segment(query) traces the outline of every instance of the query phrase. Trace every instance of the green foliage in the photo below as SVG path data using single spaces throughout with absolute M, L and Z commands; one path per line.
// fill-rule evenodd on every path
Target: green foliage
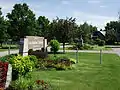
M 70 60 L 72 63 L 73 64 L 77 63 L 76 62 L 76 59 L 70 58 Z
M 28 55 L 31 55 L 33 51 L 33 49 L 29 49 L 28 51 Z
M 70 59 L 66 56 L 60 56 L 55 59 L 57 60 L 68 60 Z
M 46 59 L 51 60 L 56 60 L 60 57 L 54 56 L 50 56 Z
M 39 26 L 39 30 L 37 32 L 38 37 L 39 36 L 48 37 L 48 34 L 50 34 L 49 29 L 49 25 L 50 21 L 48 20 L 49 19 L 44 16 L 39 16 L 37 20 L 38 26 Z
M 105 29 L 106 32 L 105 36 L 106 42 L 108 44 L 114 44 L 114 42 L 120 41 L 119 34 L 120 36 L 120 31 L 119 33 L 120 27 L 120 22 L 118 21 L 110 21 L 110 22 L 106 24 Z
M 58 71 L 36 71 L 32 72 L 32 77 L 36 78 L 41 79 L 41 78 L 51 82 L 51 84 L 53 88 L 52 90 L 114 90 L 120 88 L 120 71 L 119 73 L 120 67 L 120 57 L 118 55 L 114 54 L 102 54 L 102 64 L 99 63 L 99 58 L 100 54 L 98 53 L 82 53 L 80 52 L 78 53 L 79 57 L 79 61 L 76 65 L 75 63 L 75 68 L 74 70 Z M 70 53 L 67 53 L 65 54 L 64 55 L 75 59 L 76 57 L 74 52 Z M 56 56 L 62 56 L 63 54 L 59 54 Z M 105 87 L 108 85 L 110 85 L 109 87 Z M 113 80 L 116 80 L 114 83 Z
M 11 63 L 9 64 L 12 64 L 13 71 L 17 71 L 15 72 L 18 73 L 20 75 L 25 75 L 27 72 L 32 71 L 35 66 L 34 62 L 32 60 L 34 59 L 30 60 L 31 58 L 28 56 L 22 57 L 24 56 L 17 55 L 19 56 L 13 56 L 15 57 L 11 58 L 9 62 Z
M 29 55 L 29 57 L 30 61 L 34 62 L 35 67 L 37 67 L 38 60 L 36 56 L 34 55 Z
M 58 51 L 60 47 L 60 43 L 56 40 L 51 40 L 50 42 L 51 50 L 55 55 L 57 51 Z
M 47 69 L 51 69 L 55 68 L 57 70 L 61 70 L 72 69 L 72 64 L 75 64 L 76 62 L 74 59 L 66 57 L 67 56 L 58 56 L 60 57 L 55 56 L 57 57 L 51 56 L 50 57 L 43 59 L 39 59 L 38 64 L 38 68 L 41 69 L 45 69 L 43 70 Z
M 89 50 L 93 49 L 93 47 L 87 44 L 84 44 L 83 47 L 83 49 L 88 50 Z
M 33 81 L 29 79 L 23 78 L 25 77 L 20 76 L 17 80 L 12 82 L 9 87 L 10 90 L 29 90 L 27 89 L 31 86 L 34 86 L 34 81 Z
M 54 19 L 50 25 L 50 29 L 51 31 L 49 37 L 50 38 L 52 38 L 52 40 L 55 36 L 56 38 L 59 42 L 63 43 L 63 49 L 65 53 L 65 48 L 64 50 L 65 46 L 66 41 L 67 42 L 69 42 L 70 39 L 73 38 L 74 38 L 77 26 L 75 22 L 76 20 L 77 19 L 70 17 L 69 19 L 68 17 L 65 19 L 61 19 L 57 17 L 57 19 Z
M 68 49 L 72 50 L 76 50 L 77 46 L 79 50 L 92 50 L 94 48 L 88 44 L 83 44 L 83 46 L 76 44 L 74 45 L 72 46 L 74 47 L 69 47 Z
M 57 63 L 55 66 L 56 70 L 66 70 L 67 69 L 65 65 L 66 64 L 61 63 Z
M 21 76 L 16 80 L 11 82 L 11 83 L 8 89 L 6 90 L 52 90 L 50 83 L 48 83 L 43 80 L 37 80 L 39 79 L 35 80 L 31 77 L 29 78 L 25 76 L 26 77 Z M 30 75 L 31 75 L 31 74 L 30 73 Z
M 34 55 L 38 58 L 47 58 L 48 57 L 48 53 L 46 52 L 34 51 L 29 55 Z
M 9 39 L 7 31 L 8 23 L 4 18 L 2 15 L 1 8 L 0 9 L 0 40 L 1 46 L 3 42 L 7 40 L 8 37 Z
M 17 55 L 13 54 L 9 54 L 11 55 L 5 55 L 7 56 L 0 57 L 0 61 L 5 62 L 9 62 L 11 58 L 12 58 Z
M 12 38 L 13 39 L 19 40 L 19 38 L 29 35 L 36 35 L 36 29 L 37 31 L 36 27 L 37 27 L 35 15 L 33 12 L 33 11 L 30 10 L 28 5 L 25 3 L 21 4 L 15 4 L 13 8 L 12 12 L 7 14 L 8 20 L 10 24 L 8 30 L 8 32 Z
M 97 27 L 90 25 L 89 24 L 85 22 L 85 23 L 80 25 L 79 27 L 78 25 L 76 36 L 76 38 L 80 38 L 82 36 L 84 43 L 88 43 L 91 42 L 91 36 L 95 30 L 96 31 L 97 31 Z
M 95 42 L 98 46 L 104 46 L 105 45 L 105 41 L 100 39 L 96 39 Z

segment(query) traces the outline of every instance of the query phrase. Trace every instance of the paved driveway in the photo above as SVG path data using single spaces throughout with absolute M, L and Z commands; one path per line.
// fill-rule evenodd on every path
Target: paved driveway
M 114 52 L 118 55 L 120 56 L 120 48 L 112 48 L 113 52 Z
M 0 52 L 0 57 L 3 56 L 8 55 L 8 51 L 2 51 L 4 52 Z M 11 49 L 10 54 L 14 54 L 19 53 L 19 50 L 12 50 Z

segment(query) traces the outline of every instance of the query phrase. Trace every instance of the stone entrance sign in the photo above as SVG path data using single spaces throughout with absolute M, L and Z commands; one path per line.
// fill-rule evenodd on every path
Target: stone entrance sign
M 46 52 L 47 44 L 47 39 L 44 39 L 44 37 L 32 36 L 26 36 L 25 38 L 21 38 L 20 41 L 20 46 L 19 53 L 24 56 L 27 56 L 28 54 L 28 50 L 30 49 L 37 50 L 41 50 L 43 47 Z

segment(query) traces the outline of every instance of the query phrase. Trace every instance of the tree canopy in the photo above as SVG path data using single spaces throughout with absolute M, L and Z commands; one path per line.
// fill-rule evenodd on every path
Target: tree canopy
M 38 26 L 39 28 L 37 29 L 39 29 L 37 33 L 38 36 L 48 37 L 49 31 L 49 27 L 50 21 L 48 20 L 49 19 L 44 16 L 39 16 L 37 20 Z
M 76 35 L 80 40 L 81 37 L 81 35 L 85 43 L 87 43 L 91 42 L 90 39 L 91 41 L 91 36 L 95 30 L 96 31 L 97 31 L 97 27 L 90 25 L 89 24 L 85 22 L 86 23 L 82 24 L 79 26 L 78 27 Z
M 8 22 L 6 21 L 2 15 L 1 8 L 0 9 L 0 42 L 2 47 L 2 42 L 6 41 L 7 39 L 8 37 L 9 39 L 7 32 Z
M 30 10 L 27 4 L 23 3 L 24 4 L 15 4 L 13 8 L 12 12 L 7 14 L 8 20 L 10 24 L 9 29 L 8 27 L 8 32 L 10 35 L 11 36 L 14 38 L 18 39 L 23 37 L 27 35 L 36 35 L 36 22 L 35 13 L 34 15 L 33 11 Z
M 112 21 L 108 23 L 107 23 L 105 27 L 106 35 L 105 34 L 106 40 L 106 42 L 109 44 L 114 44 L 114 42 L 119 42 L 120 40 L 120 22 L 118 21 Z
M 52 23 L 51 24 L 51 28 L 52 30 L 51 31 L 54 38 L 55 36 L 58 41 L 63 43 L 63 50 L 65 53 L 64 45 L 65 47 L 65 43 L 69 41 L 71 37 L 72 39 L 74 34 L 76 23 L 75 22 L 75 18 L 70 17 L 72 18 L 61 19 L 57 17 L 57 19 L 54 19 Z
M 56 17 L 58 18 L 54 19 L 51 21 L 46 17 L 41 15 L 36 19 L 35 15 L 33 12 L 26 3 L 22 3 L 24 4 L 16 4 L 13 6 L 13 10 L 9 13 L 7 15 L 7 19 L 6 21 L 2 15 L 1 8 L 0 11 L 0 41 L 4 41 L 6 39 L 10 37 L 14 40 L 19 40 L 19 39 L 24 37 L 25 36 L 39 36 L 47 38 L 48 40 L 49 41 L 53 39 L 57 39 L 60 43 L 63 43 L 63 50 L 64 52 L 64 47 L 66 42 L 71 42 L 75 40 L 75 38 L 81 39 L 81 35 L 84 41 L 84 43 L 91 43 L 92 39 L 91 37 L 93 33 L 93 32 L 97 31 L 97 27 L 89 24 L 85 22 L 84 24 L 79 24 L 81 25 L 76 24 L 76 19 L 73 17 L 68 17 L 64 19 L 62 18 Z M 106 34 L 105 36 L 106 42 L 119 42 L 120 40 L 120 22 L 118 21 L 112 21 L 108 23 L 107 23 L 105 27 Z

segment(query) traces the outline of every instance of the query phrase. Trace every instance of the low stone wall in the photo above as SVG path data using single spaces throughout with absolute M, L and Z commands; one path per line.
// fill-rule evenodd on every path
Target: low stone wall
M 6 77 L 6 81 L 5 88 L 8 88 L 12 79 L 12 65 L 10 63 L 8 66 L 7 76 Z

